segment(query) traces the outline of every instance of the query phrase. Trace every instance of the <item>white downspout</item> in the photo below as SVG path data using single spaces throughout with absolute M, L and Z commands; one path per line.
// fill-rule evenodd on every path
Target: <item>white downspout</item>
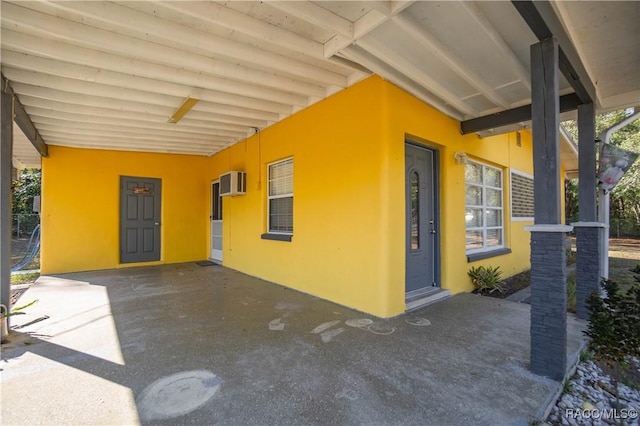
M 610 195 L 605 190 L 598 188 L 598 217 L 600 222 L 605 224 L 605 227 L 601 228 L 601 246 L 600 269 L 603 279 L 609 279 L 609 263 L 608 259 L 609 241 L 610 211 Z M 623 128 L 640 117 L 640 111 L 637 107 L 635 112 L 618 123 L 603 131 L 600 135 L 598 139 L 605 144 L 609 144 L 611 135 L 617 131 Z

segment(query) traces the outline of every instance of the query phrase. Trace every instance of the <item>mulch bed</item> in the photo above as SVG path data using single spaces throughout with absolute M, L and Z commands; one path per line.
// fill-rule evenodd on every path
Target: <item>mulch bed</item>
M 521 273 L 515 275 L 511 277 L 505 279 L 501 281 L 501 285 L 504 290 L 503 292 L 495 291 L 491 293 L 482 293 L 482 295 L 486 296 L 500 299 L 504 299 L 513 294 L 529 286 L 530 284 L 530 269 Z

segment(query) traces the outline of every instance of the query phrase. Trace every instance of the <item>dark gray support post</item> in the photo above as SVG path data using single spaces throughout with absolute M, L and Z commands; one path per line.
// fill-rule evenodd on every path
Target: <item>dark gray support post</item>
M 593 103 L 578 105 L 579 174 L 579 222 L 594 222 L 597 220 L 596 193 L 596 162 L 595 107 Z
M 593 293 L 598 291 L 600 279 L 602 275 L 600 269 L 601 234 L 600 229 L 603 225 L 597 222 L 597 211 L 596 202 L 597 196 L 595 126 L 595 108 L 593 103 L 578 106 L 579 169 L 579 222 L 572 224 L 576 229 L 577 259 L 576 271 L 577 275 L 576 286 L 577 308 L 577 317 L 583 319 L 587 319 L 591 316 L 585 300 Z
M 535 179 L 534 194 L 534 214 L 535 224 L 561 224 L 561 195 L 559 182 L 560 176 L 559 111 L 559 90 L 558 45 L 555 39 L 551 38 L 531 46 L 532 103 L 533 162 Z
M 560 381 L 564 380 L 567 365 L 566 296 L 566 258 L 564 242 L 571 227 L 562 225 L 561 210 L 559 122 L 559 73 L 558 60 L 559 50 L 557 42 L 553 37 L 531 46 L 532 104 L 533 159 L 534 169 L 534 226 L 528 227 L 531 232 L 531 368 L 533 372 Z
M 13 116 L 13 96 L 9 93 L 5 93 L 5 87 L 2 87 L 0 105 L 0 208 L 0 302 L 10 309 L 11 247 L 11 230 L 12 226 L 11 213 L 11 182 L 12 162 L 13 140 L 12 136 Z

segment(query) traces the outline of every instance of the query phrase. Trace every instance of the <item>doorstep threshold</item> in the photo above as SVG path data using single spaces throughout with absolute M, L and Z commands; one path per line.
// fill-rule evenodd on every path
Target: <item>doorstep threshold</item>
M 437 287 L 433 287 L 422 291 L 407 293 L 406 298 L 406 312 L 414 310 L 446 299 L 450 297 L 450 291 Z

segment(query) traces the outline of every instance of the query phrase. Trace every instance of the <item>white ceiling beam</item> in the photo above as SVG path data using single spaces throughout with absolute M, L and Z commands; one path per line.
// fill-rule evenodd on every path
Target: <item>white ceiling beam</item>
M 407 16 L 401 15 L 397 15 L 391 19 L 396 25 L 398 29 L 405 32 L 415 39 L 454 71 L 459 76 L 472 86 L 493 103 L 504 108 L 510 108 L 509 102 L 479 76 L 474 73 L 443 43 L 421 26 L 413 19 Z
M 353 37 L 354 27 L 352 22 L 324 8 L 309 1 L 270 1 L 268 5 L 276 8 L 288 14 L 305 21 L 325 30 L 332 31 L 347 37 Z
M 28 3 L 29 9 L 8 3 L 3 3 L 3 20 L 19 26 L 24 26 L 71 42 L 78 45 L 168 65 L 178 63 L 194 72 L 242 62 L 268 68 L 284 76 L 295 76 L 295 80 L 302 80 L 316 83 L 345 85 L 347 77 L 330 71 L 318 68 L 284 56 L 198 30 L 125 7 L 105 2 L 64 2 L 60 3 Z M 65 15 L 65 20 L 32 9 L 50 10 L 51 6 L 74 13 Z M 104 22 L 108 24 L 106 29 L 81 24 L 88 16 L 97 23 Z M 249 67 L 235 66 L 237 75 Z M 229 60 L 217 60 L 210 57 L 223 57 Z M 203 61 L 209 62 L 208 66 L 203 66 Z
M 376 39 L 370 38 L 364 38 L 357 41 L 357 45 L 387 64 L 424 87 L 458 110 L 469 116 L 473 116 L 478 112 L 467 104 L 459 99 L 460 97 L 444 86 L 426 73 L 419 67 L 406 59 L 395 51 Z
M 347 35 L 338 33 L 324 44 L 324 54 L 325 58 L 329 58 L 342 49 L 352 44 L 395 16 L 411 5 L 414 1 L 391 1 L 383 7 L 373 8 L 353 24 L 353 34 Z
M 38 120 L 42 118 L 49 118 L 57 120 L 64 120 L 78 123 L 99 124 L 113 126 L 121 126 L 141 128 L 166 129 L 168 125 L 182 132 L 209 135 L 215 135 L 218 130 L 237 130 L 235 129 L 228 129 L 225 123 L 192 119 L 182 119 L 178 125 L 167 123 L 165 117 L 154 116 L 154 121 L 135 120 L 135 113 L 126 113 L 118 114 L 118 111 L 113 109 L 84 107 L 72 104 L 53 103 L 42 99 L 32 105 L 26 104 L 25 108 L 30 116 Z M 238 132 L 245 131 L 253 126 L 248 126 L 237 129 Z M 104 113 L 101 115 L 95 114 L 91 115 L 92 111 Z M 28 102 L 29 98 L 24 100 Z M 90 109 L 90 111 L 83 110 Z
M 166 120 L 159 121 L 157 116 L 154 116 L 154 121 L 136 119 L 128 114 L 124 114 L 118 117 L 113 117 L 111 114 L 117 115 L 117 111 L 103 108 L 94 111 L 103 113 L 99 114 L 92 112 L 84 113 L 75 111 L 73 112 L 65 111 L 64 107 L 71 104 L 63 104 L 56 102 L 42 99 L 37 102 L 37 106 L 29 105 L 29 115 L 33 118 L 37 117 L 38 121 L 44 120 L 57 120 L 89 125 L 118 126 L 145 129 L 167 130 L 179 133 L 183 133 L 211 135 L 215 129 L 243 131 L 255 127 L 264 128 L 259 126 L 241 125 L 231 124 L 227 122 L 219 121 L 203 122 L 204 126 L 197 126 L 201 123 L 197 120 L 191 120 L 185 125 L 181 123 L 179 126 L 166 122 Z
M 122 131 L 124 130 L 132 132 L 134 131 L 143 132 L 147 134 L 172 135 L 178 137 L 209 140 L 216 134 L 209 129 L 201 129 L 195 132 L 187 126 L 177 126 L 166 123 L 169 126 L 162 126 L 155 123 L 139 122 L 128 120 L 112 120 L 106 119 L 107 123 L 92 123 L 77 119 L 78 115 L 69 115 L 66 119 L 43 116 L 32 113 L 30 116 L 34 123 L 44 125 L 61 126 L 78 129 L 103 131 L 114 130 Z M 249 128 L 242 126 L 231 126 L 219 124 L 217 129 L 245 134 Z
M 245 73 L 236 66 L 230 65 L 226 71 L 218 73 L 214 70 L 203 68 L 197 72 L 186 70 L 178 64 L 169 66 L 108 53 L 97 50 L 75 46 L 59 41 L 43 39 L 39 37 L 2 28 L 2 45 L 5 50 L 10 49 L 15 51 L 83 66 L 88 66 L 130 75 L 134 74 L 138 76 L 217 91 L 263 99 L 275 99 L 280 98 L 292 104 L 304 104 L 308 96 L 325 96 L 323 87 L 259 71 L 249 70 Z
M 168 9 L 180 14 L 186 15 L 209 24 L 235 31 L 275 45 L 320 59 L 323 55 L 323 44 L 278 27 L 269 23 L 236 11 L 227 7 L 210 2 L 197 1 L 187 2 L 177 2 L 153 1 L 155 6 Z
M 108 130 L 92 129 L 87 129 L 57 125 L 41 124 L 39 126 L 40 131 L 47 133 L 73 135 L 77 138 L 96 137 L 111 137 L 115 139 L 134 141 L 139 139 L 146 140 L 151 139 L 160 142 L 166 142 L 181 143 L 188 142 L 194 144 L 198 144 L 202 146 L 206 146 L 212 142 L 221 142 L 225 140 L 239 138 L 245 136 L 246 132 L 231 135 L 211 137 L 209 139 L 197 138 L 190 136 L 183 137 L 178 135 L 166 134 L 160 134 L 156 132 L 134 131 L 129 131 L 128 129 L 116 130 L 112 128 Z
M 159 140 L 156 136 L 146 137 L 140 134 L 134 134 L 128 135 L 123 133 L 119 134 L 94 132 L 87 134 L 72 132 L 64 130 L 53 130 L 47 129 L 42 132 L 56 141 L 66 140 L 67 142 L 84 143 L 107 141 L 114 145 L 120 145 L 124 146 L 137 144 L 163 146 L 190 146 L 194 148 L 207 148 L 214 145 L 223 145 L 238 139 L 230 136 L 227 140 L 214 140 L 207 142 L 192 141 L 187 139 L 180 139 L 170 140 L 172 139 Z
M 78 94 L 97 96 L 127 101 L 138 102 L 176 108 L 183 102 L 185 97 L 194 94 L 186 88 L 184 95 L 166 95 L 153 92 L 94 83 L 21 69 L 7 67 L 3 69 L 7 78 L 12 81 L 51 88 Z M 220 103 L 226 103 L 245 108 L 281 113 L 290 113 L 291 107 L 287 105 L 242 97 L 224 93 L 220 93 L 214 99 Z M 195 95 L 205 95 L 201 92 Z M 201 109 L 198 105 L 196 109 Z
M 501 56 L 505 58 L 505 65 L 509 65 L 509 68 L 513 70 L 524 86 L 531 91 L 531 84 L 529 72 L 521 62 L 508 44 L 475 3 L 471 1 L 462 1 L 457 3 L 460 5 L 479 27 L 486 34 L 497 49 Z
M 144 104 L 137 102 L 121 101 L 93 96 L 80 95 L 73 93 L 66 93 L 58 90 L 18 83 L 12 83 L 20 93 L 20 99 L 25 105 L 32 108 L 41 106 L 46 109 L 84 116 L 91 115 L 98 117 L 107 117 L 118 120 L 131 119 L 151 123 L 155 125 L 160 123 L 168 125 L 167 120 L 175 108 L 164 107 Z M 191 127 L 209 129 L 214 128 L 219 123 L 237 124 L 242 126 L 265 128 L 268 124 L 269 120 L 236 117 L 218 113 L 219 106 L 203 102 L 199 106 L 203 111 L 190 111 L 188 116 L 179 121 L 180 127 Z
M 348 59 L 356 61 L 382 77 L 408 92 L 424 102 L 430 105 L 444 114 L 460 121 L 464 119 L 463 115 L 442 100 L 435 97 L 418 84 L 377 58 L 373 57 L 368 53 L 362 49 L 356 46 L 351 46 L 342 50 L 340 54 L 346 56 Z
M 632 107 L 638 108 L 640 104 L 640 90 L 635 90 L 607 97 L 600 98 L 602 108 L 597 111 L 602 112 L 617 110 L 625 108 Z
M 293 29 L 289 30 L 286 24 L 282 26 L 278 23 L 271 23 L 270 17 L 275 11 L 268 6 L 268 1 L 255 6 L 254 10 L 266 15 L 253 14 L 235 11 L 233 3 L 199 1 L 179 2 L 167 2 L 160 0 L 157 4 L 150 1 L 127 2 L 125 6 L 148 14 L 225 38 L 243 44 L 247 44 L 263 50 L 295 60 L 313 67 L 320 68 L 345 77 L 350 77 L 351 68 L 327 62 L 323 55 L 323 44 L 309 36 L 296 33 Z M 284 41 L 287 34 L 293 34 L 319 47 L 321 53 L 317 54 L 315 48 L 311 52 L 302 53 L 295 49 L 290 49 L 283 45 L 287 43 L 278 44 L 280 40 L 274 40 L 274 44 L 263 38 L 256 38 L 243 32 L 244 28 L 227 28 L 222 26 L 228 23 L 216 21 L 214 16 L 202 16 L 198 19 L 191 15 L 178 13 L 170 8 L 174 6 L 179 7 L 186 6 L 205 7 L 209 5 L 224 7 L 250 19 L 254 19 L 263 24 L 269 25 L 285 32 Z M 211 53 L 198 50 L 199 46 L 193 46 L 194 52 L 203 55 L 210 57 Z M 274 70 L 255 65 L 251 67 L 259 68 L 263 71 L 270 72 Z M 314 84 L 331 85 L 331 83 L 321 83 L 309 81 Z M 239 61 L 229 61 L 233 63 L 239 63 Z
M 71 107 L 75 105 L 80 107 L 78 112 L 89 111 L 93 114 L 102 115 L 110 109 L 120 118 L 125 118 L 129 117 L 144 120 L 159 120 L 164 121 L 173 113 L 172 108 L 145 104 L 137 102 L 121 101 L 71 93 L 49 88 L 16 82 L 11 82 L 20 95 L 22 101 L 22 95 L 27 95 L 32 97 L 60 102 L 60 108 L 67 105 Z M 263 127 L 268 121 L 278 121 L 278 114 L 234 107 L 202 101 L 198 107 L 212 120 L 247 125 L 253 127 Z M 191 111 L 190 113 L 200 113 L 200 111 Z M 153 114 L 160 116 L 152 118 Z
M 154 67 L 152 63 L 147 69 L 141 66 L 138 68 L 144 76 L 112 71 L 98 67 L 74 64 L 10 50 L 3 49 L 2 63 L 8 66 L 89 82 L 124 88 L 128 88 L 182 97 L 190 96 L 206 100 L 219 99 L 220 94 L 242 97 L 287 105 L 297 105 L 306 106 L 309 102 L 309 97 L 266 88 L 254 85 L 196 75 L 190 80 L 189 72 L 184 72 L 180 83 L 168 82 L 171 78 L 155 75 L 149 78 L 145 72 Z M 14 45 L 9 48 L 14 50 Z
M 136 145 L 128 144 L 119 145 L 113 142 L 113 139 L 104 138 L 95 140 L 89 142 L 80 140 L 76 141 L 71 141 L 65 137 L 50 136 L 51 145 L 75 148 L 109 150 L 135 152 L 149 152 L 179 154 L 204 156 L 208 156 L 223 149 L 231 144 L 232 142 L 224 144 L 213 144 L 208 147 L 197 147 L 193 148 L 186 144 L 181 145 L 171 144 L 159 144 L 152 141 L 137 141 Z
M 134 140 L 122 139 L 118 140 L 111 136 L 87 136 L 52 132 L 48 132 L 47 135 L 52 145 L 72 146 L 84 148 L 100 148 L 101 145 L 107 144 L 117 150 L 123 150 L 146 151 L 150 148 L 175 149 L 183 150 L 187 149 L 192 152 L 196 152 L 205 155 L 213 149 L 220 148 L 233 144 L 236 140 L 230 139 L 227 141 L 213 141 L 209 143 L 194 143 L 187 141 L 176 142 L 158 141 L 152 138 Z

